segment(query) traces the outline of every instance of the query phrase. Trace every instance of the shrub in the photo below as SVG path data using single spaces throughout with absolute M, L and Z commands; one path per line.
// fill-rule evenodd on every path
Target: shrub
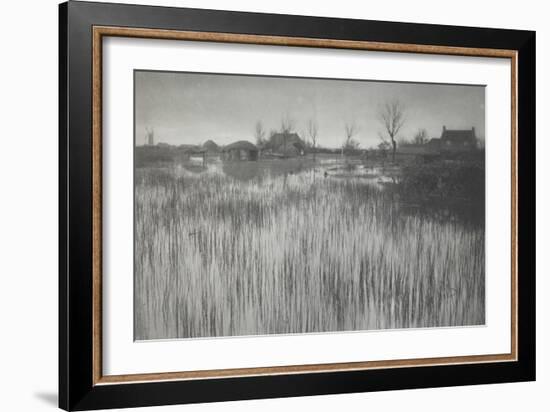
M 398 187 L 400 194 L 410 199 L 417 200 L 429 200 L 464 201 L 469 203 L 484 204 L 485 192 L 485 170 L 483 161 L 469 160 L 442 160 L 427 164 L 410 164 L 403 168 L 402 175 Z

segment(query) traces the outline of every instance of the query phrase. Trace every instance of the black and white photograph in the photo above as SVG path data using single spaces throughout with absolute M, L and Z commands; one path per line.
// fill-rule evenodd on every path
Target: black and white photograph
M 441 84 L 135 70 L 134 75 L 134 323 L 135 340 L 202 338 L 257 335 L 319 333 L 416 328 L 477 326 L 485 324 L 485 86 L 479 85 Z

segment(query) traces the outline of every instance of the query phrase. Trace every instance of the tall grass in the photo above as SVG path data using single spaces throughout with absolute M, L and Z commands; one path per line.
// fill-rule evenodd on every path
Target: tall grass
M 401 213 L 391 194 L 357 179 L 323 178 L 310 170 L 290 175 L 269 174 L 245 181 L 234 178 L 216 169 L 197 174 L 182 170 L 139 169 L 136 176 L 135 207 L 135 338 L 139 340 L 266 334 L 297 333 L 484 324 L 484 230 Z

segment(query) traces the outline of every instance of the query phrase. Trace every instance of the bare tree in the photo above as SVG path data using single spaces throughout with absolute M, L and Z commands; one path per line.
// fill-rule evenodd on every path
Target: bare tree
M 288 113 L 282 117 L 281 122 L 281 133 L 285 134 L 289 134 L 294 128 L 295 126 L 295 122 Z
M 259 147 L 263 147 L 266 143 L 265 138 L 266 132 L 261 121 L 258 121 L 255 126 L 255 134 L 256 142 Z
M 146 144 L 152 146 L 154 145 L 154 129 L 152 128 L 147 127 L 146 130 Z
M 346 123 L 345 126 L 345 139 L 342 148 L 342 157 L 343 155 L 345 150 L 354 149 L 356 149 L 359 145 L 359 143 L 353 139 L 353 137 L 358 131 L 358 129 L 355 123 Z
M 390 141 L 392 149 L 392 162 L 395 162 L 396 146 L 397 148 L 396 138 L 405 121 L 404 116 L 404 110 L 399 100 L 393 100 L 395 101 L 388 102 L 382 107 L 379 114 L 380 120 Z M 386 142 L 386 140 L 383 134 L 380 134 L 381 139 Z
M 312 119 L 310 119 L 308 123 L 308 134 L 311 141 L 311 145 L 313 154 L 313 160 L 315 163 L 316 157 L 316 148 L 318 132 L 318 126 L 316 121 Z
M 428 141 L 428 137 L 426 129 L 419 129 L 413 138 L 413 143 L 419 145 L 424 144 Z
M 287 144 L 288 136 L 294 128 L 295 124 L 293 119 L 292 119 L 288 113 L 287 113 L 282 117 L 281 122 L 281 133 L 283 137 L 283 152 L 287 154 Z

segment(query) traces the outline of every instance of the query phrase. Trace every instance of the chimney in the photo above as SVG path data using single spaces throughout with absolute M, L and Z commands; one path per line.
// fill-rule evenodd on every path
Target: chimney
M 474 137 L 476 136 L 475 131 L 475 127 L 472 127 L 472 133 Z
M 447 131 L 446 130 L 446 126 L 444 124 L 443 126 L 443 132 Z

